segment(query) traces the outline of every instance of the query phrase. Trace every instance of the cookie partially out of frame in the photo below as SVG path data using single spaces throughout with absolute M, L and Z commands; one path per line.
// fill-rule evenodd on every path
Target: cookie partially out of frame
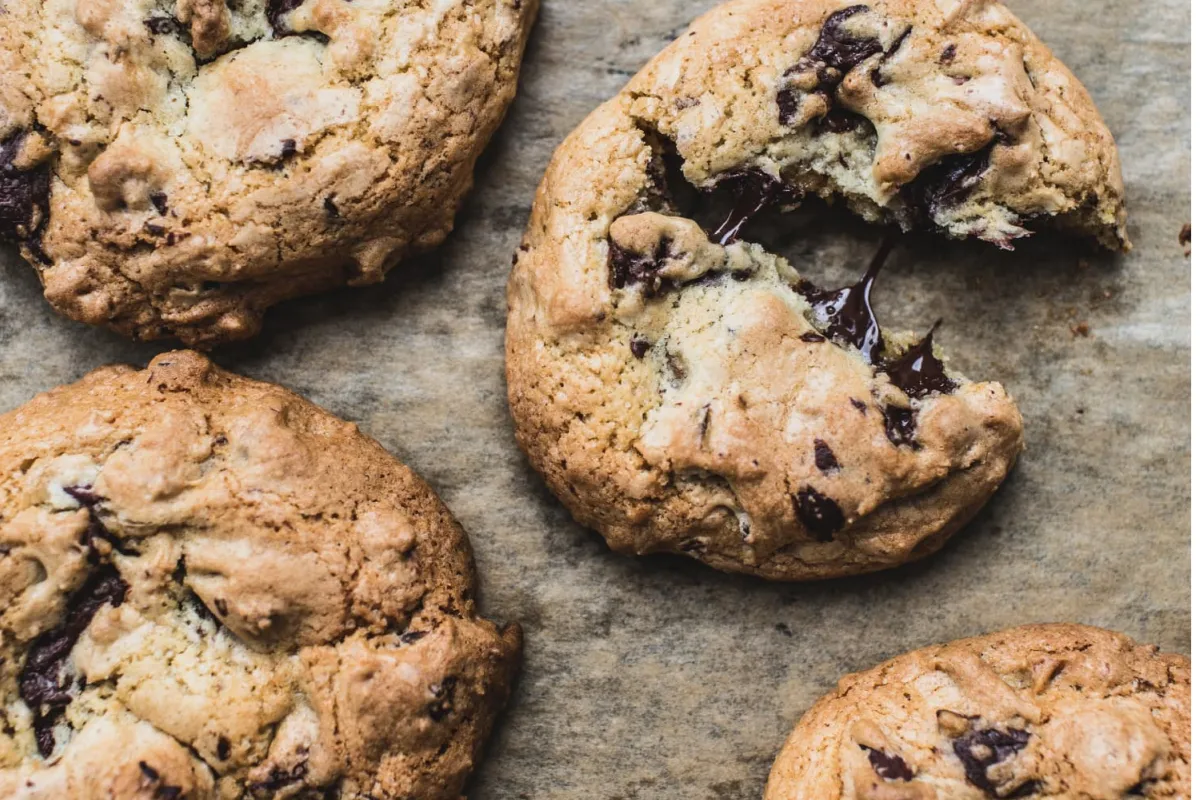
M 803 717 L 774 764 L 765 800 L 985 800 L 989 798 L 1085 798 L 1092 800 L 1190 797 L 1190 659 L 1135 643 L 1124 635 L 1079 625 L 1058 624 L 1028 626 L 919 650 L 843 679 Z
M 429 487 L 356 428 L 277 386 L 230 375 L 191 351 L 158 356 L 144 371 L 108 366 L 0 417 L 0 795 L 6 798 L 96 800 L 322 797 L 396 799 L 458 798 L 507 693 L 522 647 L 518 626 L 501 629 L 476 615 L 474 568 L 466 536 Z
M 192 345 L 210 345 L 256 334 L 266 308 L 287 298 L 341 286 L 377 283 L 397 261 L 441 243 L 471 182 L 473 165 L 514 95 L 520 59 L 538 0 L 368 0 L 247 0 L 237 3 L 202 0 L 6 0 L 0 14 L 0 239 L 16 240 L 43 282 L 46 297 L 60 313 L 141 339 L 175 336 Z
M 1115 153 L 1076 82 L 1001 5 L 987 2 L 847 4 L 740 0 L 707 14 L 577 129 L 557 151 L 539 190 L 508 288 L 507 376 L 517 439 L 538 471 L 580 522 L 599 531 L 619 552 L 681 552 L 721 569 L 792 580 L 834 577 L 896 566 L 934 552 L 979 510 L 1007 475 L 1023 445 L 1021 416 L 1001 385 L 972 380 L 948 367 L 931 337 L 881 330 L 870 303 L 881 258 L 852 287 L 817 287 L 795 266 L 747 239 L 748 224 L 771 208 L 792 206 L 808 193 L 836 193 L 865 215 L 1005 240 L 1016 234 L 1009 211 L 1034 201 L 1119 246 L 1121 234 Z M 1054 129 L 1033 110 L 972 147 L 982 169 L 964 172 L 947 152 L 967 141 L 942 118 L 957 106 L 921 104 L 918 98 L 972 84 L 1013 93 L 1056 119 L 1077 115 L 1079 126 Z M 874 92 L 895 92 L 922 123 L 905 135 L 928 138 L 916 169 L 903 180 L 884 169 L 893 146 L 916 158 L 919 150 L 875 105 L 855 105 L 856 116 L 837 100 L 860 76 Z M 1071 215 L 1077 184 L 1112 196 L 1112 219 Z M 780 97 L 802 109 L 821 103 L 822 115 L 781 119 Z M 796 76 L 819 63 L 822 82 L 804 94 Z M 1049 171 L 1056 150 L 1091 153 Z M 1049 101 L 1052 78 L 1072 88 L 1068 100 Z M 1019 56 L 1031 65 L 1015 74 L 1000 68 Z M 960 127 L 967 114 L 984 100 L 966 93 Z M 940 197 L 935 211 L 909 201 Z M 1051 148 L 1035 159 L 1011 160 L 1040 148 Z M 832 85 L 834 63 L 845 73 Z M 839 47 L 861 55 L 851 63 Z

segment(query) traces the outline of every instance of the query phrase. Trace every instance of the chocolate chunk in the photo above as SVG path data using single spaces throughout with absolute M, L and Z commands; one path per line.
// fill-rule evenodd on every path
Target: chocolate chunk
M 434 721 L 439 722 L 445 719 L 453 710 L 453 702 L 457 679 L 453 676 L 447 676 L 442 682 L 431 687 L 430 690 L 433 695 L 434 699 L 426 708 L 427 713 Z
M 855 5 L 840 10 L 827 17 L 812 48 L 799 62 L 785 72 L 785 77 L 806 72 L 815 72 L 818 84 L 817 91 L 825 94 L 832 101 L 834 94 L 847 73 L 867 58 L 883 51 L 882 43 L 875 37 L 862 38 L 857 37 L 843 29 L 842 25 L 849 18 L 868 11 L 868 5 Z M 789 87 L 780 91 L 777 96 L 780 125 L 790 125 L 795 119 L 800 100 L 799 91 Z
M 882 336 L 878 321 L 871 306 L 870 297 L 875 280 L 894 244 L 888 240 L 879 250 L 862 279 L 852 286 L 831 291 L 821 291 L 808 282 L 802 282 L 797 289 L 812 305 L 816 321 L 824 330 L 825 335 L 857 350 L 873 365 L 877 365 L 882 348 Z
M 280 158 L 285 159 L 294 155 L 297 151 L 297 144 L 295 139 L 288 138 L 282 141 L 281 146 Z
M 26 171 L 14 166 L 26 137 L 26 132 L 19 131 L 0 142 L 0 240 L 26 244 L 37 254 L 41 253 L 37 242 L 49 216 L 50 166 L 46 162 Z M 40 254 L 42 260 L 49 261 Z
M 216 752 L 218 759 L 224 761 L 229 759 L 231 755 L 231 744 L 228 738 L 224 736 L 219 736 L 216 746 Z
M 65 618 L 59 626 L 38 636 L 32 643 L 18 678 L 19 695 L 33 713 L 33 726 L 39 751 L 44 758 L 53 752 L 55 744 L 53 728 L 72 698 L 70 680 L 62 675 L 63 667 L 78 640 L 100 608 L 107 604 L 118 607 L 123 601 L 129 588 L 113 565 L 104 565 L 89 576 L 85 584 L 67 599 Z
M 862 128 L 873 128 L 869 120 L 862 116 L 840 108 L 835 108 L 819 119 L 816 130 L 820 133 L 847 133 Z
M 777 202 L 783 195 L 783 184 L 776 178 L 760 171 L 755 170 L 735 173 L 723 178 L 719 185 L 732 193 L 734 200 L 733 205 L 725 219 L 710 235 L 713 242 L 722 245 L 727 245 L 739 239 L 740 233 L 744 226 L 760 213 Z
M 630 349 L 635 358 L 642 359 L 649 350 L 651 346 L 650 342 L 641 336 L 635 335 L 630 342 Z
M 874 86 L 879 87 L 886 85 L 887 81 L 881 71 L 883 66 L 901 47 L 911 33 L 912 29 L 910 26 L 896 38 L 892 45 L 887 49 L 879 63 L 872 69 L 870 77 Z
M 957 384 L 947 376 L 943 362 L 934 355 L 932 347 L 932 338 L 940 324 L 940 320 L 922 341 L 908 350 L 898 361 L 888 365 L 886 372 L 893 383 L 911 397 L 918 398 L 937 392 L 948 394 L 957 389 Z
M 900 780 L 906 782 L 912 781 L 916 775 L 901 756 L 891 755 L 864 745 L 860 745 L 867 753 L 870 762 L 877 775 L 886 780 Z
M 990 164 L 991 153 L 995 142 L 974 153 L 949 156 L 922 171 L 917 179 L 903 188 L 902 193 L 909 205 L 930 220 L 943 211 L 964 202 L 979 183 Z
M 952 741 L 954 752 L 963 765 L 968 781 L 992 797 L 997 797 L 996 788 L 989 779 L 987 772 L 991 766 L 1006 761 L 1026 747 L 1030 738 L 1030 733 L 1019 730 L 986 729 L 969 733 Z M 1024 784 L 1015 791 L 1008 793 L 1006 797 L 1022 797 L 1034 791 L 1037 783 L 1032 781 Z
M 939 58 L 939 63 L 942 65 L 950 65 L 955 59 L 957 50 L 955 44 L 948 44 L 943 50 Z
M 887 438 L 896 446 L 906 445 L 915 447 L 916 419 L 915 412 L 911 409 L 894 406 L 887 406 L 883 412 Z
M 800 336 L 801 341 L 808 343 L 822 343 L 828 340 L 822 335 L 814 331 L 807 331 Z
M 638 284 L 642 285 L 646 294 L 653 297 L 663 288 L 663 281 L 658 273 L 670 252 L 671 241 L 665 237 L 661 237 L 652 255 L 647 255 L 622 248 L 610 240 L 608 262 L 610 288 L 624 288 Z
M 814 439 L 815 460 L 815 464 L 820 471 L 827 474 L 840 470 L 840 465 L 834 453 L 827 443 L 821 439 Z
M 817 541 L 828 542 L 833 541 L 833 535 L 845 526 L 844 514 L 836 502 L 809 486 L 791 497 L 796 516 Z
M 168 211 L 168 197 L 164 192 L 158 191 L 150 194 L 149 198 L 151 202 L 160 215 L 166 215 Z
M 181 36 L 184 31 L 178 20 L 173 17 L 160 16 L 144 18 L 143 22 L 148 31 L 156 35 L 168 35 Z
M 303 4 L 304 0 L 268 0 L 266 7 L 266 15 L 269 23 L 276 37 L 282 37 L 294 34 L 292 30 L 285 26 L 283 17 Z
M 301 762 L 289 770 L 282 767 L 273 767 L 265 780 L 250 784 L 248 788 L 254 793 L 267 792 L 274 792 L 289 785 L 302 781 L 307 773 L 307 762 Z

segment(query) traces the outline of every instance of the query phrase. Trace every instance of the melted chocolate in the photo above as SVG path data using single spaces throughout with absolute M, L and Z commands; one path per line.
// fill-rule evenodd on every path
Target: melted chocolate
M 968 781 L 992 797 L 996 797 L 996 787 L 990 780 L 987 773 L 991 766 L 1008 760 L 1027 746 L 1031 734 L 1020 730 L 985 729 L 971 732 L 953 741 L 953 751 L 963 765 Z M 1037 783 L 1031 780 L 1005 796 L 1010 798 L 1025 796 L 1036 790 Z M 987 755 L 980 756 L 981 751 Z
M 947 157 L 922 171 L 916 180 L 904 187 L 902 192 L 908 203 L 930 221 L 947 208 L 963 203 L 979 183 L 990 164 L 991 153 L 995 142 L 976 152 Z
M 829 542 L 833 540 L 833 536 L 845 526 L 844 514 L 836 502 L 809 486 L 792 496 L 793 508 L 798 519 L 818 542 Z
M 943 362 L 934 355 L 932 347 L 933 336 L 940 324 L 940 320 L 921 342 L 911 348 L 897 361 L 887 366 L 886 372 L 890 380 L 910 397 L 919 398 L 937 392 L 948 394 L 957 389 L 957 384 L 947 376 Z
M 897 780 L 908 782 L 914 779 L 915 773 L 902 757 L 895 755 L 890 755 L 884 752 L 864 745 L 860 745 L 867 753 L 868 759 L 877 775 L 886 780 Z
M 21 170 L 13 164 L 19 155 L 26 136 L 25 132 L 19 131 L 0 142 L 0 241 L 25 242 L 36 254 L 40 254 L 40 247 L 36 245 L 49 214 L 50 179 L 50 167 L 47 162 L 28 170 Z
M 733 205 L 725 219 L 710 235 L 713 242 L 722 245 L 727 245 L 739 239 L 742 229 L 753 219 L 768 208 L 775 205 L 784 195 L 784 185 L 776 178 L 760 171 L 749 171 L 736 173 L 721 180 L 720 187 L 730 189 L 734 199 Z
M 788 69 L 785 76 L 811 71 L 815 72 L 818 84 L 817 91 L 824 93 L 831 101 L 834 94 L 847 73 L 863 61 L 875 54 L 883 51 L 882 43 L 875 37 L 859 38 L 845 31 L 842 26 L 845 21 L 868 10 L 868 5 L 855 5 L 840 10 L 827 17 L 812 48 L 796 65 Z M 780 124 L 791 125 L 799 105 L 800 96 L 797 90 L 785 87 L 777 96 Z
M 862 279 L 852 286 L 831 291 L 823 291 L 804 281 L 797 289 L 811 303 L 817 323 L 823 328 L 826 336 L 856 349 L 873 365 L 878 365 L 882 347 L 882 337 L 880 327 L 870 303 L 870 295 L 876 278 L 894 244 L 889 240 L 880 248 Z
M 33 726 L 39 751 L 44 758 L 54 751 L 55 741 L 53 728 L 72 698 L 71 681 L 62 675 L 63 668 L 78 640 L 103 605 L 121 606 L 129 587 L 112 565 L 105 565 L 91 574 L 85 584 L 67 599 L 65 619 L 58 627 L 39 636 L 32 642 L 18 679 L 19 695 L 33 713 Z

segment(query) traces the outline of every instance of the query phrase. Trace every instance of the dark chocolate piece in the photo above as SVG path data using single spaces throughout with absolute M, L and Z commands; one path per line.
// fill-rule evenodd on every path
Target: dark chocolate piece
M 635 358 L 642 359 L 649 350 L 651 346 L 650 342 L 646 339 L 636 334 L 631 340 L 630 345 L 631 351 Z
M 453 702 L 457 679 L 453 676 L 447 676 L 442 682 L 431 687 L 434 699 L 427 707 L 427 713 L 434 721 L 439 722 L 445 719 L 453 710 Z
M 834 453 L 827 443 L 821 439 L 814 439 L 815 464 L 820 471 L 827 474 L 840 470 L 840 465 Z
M 948 156 L 922 171 L 916 179 L 901 190 L 908 203 L 927 219 L 932 221 L 939 213 L 966 200 L 979 183 L 990 164 L 991 153 L 995 142 L 978 151 L 960 155 Z
M 870 762 L 877 775 L 886 780 L 897 780 L 908 782 L 914 779 L 915 773 L 902 757 L 895 755 L 890 755 L 884 752 L 864 745 L 859 746 L 866 751 Z
M 792 495 L 792 499 L 794 510 L 799 521 L 804 525 L 818 542 L 832 542 L 834 534 L 845 526 L 845 515 L 835 501 L 809 486 L 803 490 Z
M 816 72 L 818 85 L 816 91 L 825 94 L 832 105 L 833 96 L 847 73 L 868 58 L 883 51 L 882 43 L 875 37 L 859 38 L 849 33 L 841 27 L 845 21 L 854 16 L 868 11 L 868 5 L 855 5 L 840 10 L 827 17 L 812 48 L 798 63 L 785 72 L 785 77 L 808 71 Z M 777 96 L 780 124 L 789 125 L 794 121 L 800 100 L 799 91 L 789 87 L 780 91 Z
M 49 163 L 43 163 L 27 170 L 18 169 L 14 164 L 19 155 L 27 134 L 23 131 L 18 131 L 0 142 L 0 240 L 25 244 L 42 258 L 41 250 L 38 241 L 49 215 L 50 180 L 51 174 Z
M 891 442 L 897 446 L 906 445 L 916 447 L 915 439 L 916 427 L 916 416 L 914 411 L 908 408 L 893 406 L 888 406 L 883 411 L 886 435 Z
M 947 376 L 943 362 L 934 355 L 932 347 L 933 336 L 940 325 L 940 320 L 921 342 L 911 348 L 897 361 L 887 366 L 886 372 L 891 381 L 911 397 L 918 398 L 937 392 L 948 394 L 957 389 L 957 384 Z
M 18 679 L 19 695 L 33 713 L 33 726 L 39 751 L 44 758 L 54 751 L 55 741 L 53 728 L 72 699 L 72 680 L 62 675 L 63 667 L 76 643 L 100 608 L 107 604 L 117 607 L 124 601 L 128 586 L 113 565 L 105 565 L 90 574 L 84 585 L 67 599 L 65 617 L 58 627 L 40 635 L 32 642 Z
M 659 241 L 653 254 L 649 256 L 622 248 L 610 240 L 608 261 L 609 271 L 609 288 L 624 288 L 637 284 L 644 285 L 647 296 L 654 296 L 662 288 L 663 282 L 658 273 L 670 251 L 671 241 L 664 236 Z
M 1026 747 L 1030 738 L 1029 732 L 1018 730 L 983 729 L 966 734 L 953 741 L 953 751 L 963 765 L 968 781 L 992 797 L 997 797 L 996 788 L 988 778 L 988 768 L 1009 759 Z M 1011 798 L 1026 796 L 1036 790 L 1037 781 L 1030 781 L 1005 796 Z

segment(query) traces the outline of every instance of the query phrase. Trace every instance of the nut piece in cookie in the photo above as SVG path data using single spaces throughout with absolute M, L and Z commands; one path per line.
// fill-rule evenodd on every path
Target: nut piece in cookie
M 836 691 L 819 700 L 802 718 L 774 763 L 764 800 L 879 800 L 934 800 L 938 798 L 1082 798 L 1120 800 L 1131 797 L 1190 798 L 1190 659 L 1141 645 L 1120 634 L 1079 625 L 1059 624 L 1027 626 L 911 652 L 864 672 L 842 678 Z
M 146 370 L 103 368 L 0 417 L 0 797 L 112 800 L 367 796 L 382 800 L 458 798 L 510 688 L 522 647 L 517 625 L 500 629 L 477 615 L 472 561 L 466 536 L 429 487 L 356 428 L 281 388 L 225 373 L 194 352 L 159 355 Z
M 399 261 L 437 246 L 450 231 L 476 161 L 514 97 L 521 56 L 538 7 L 537 0 L 447 0 L 435 3 L 332 0 L 167 0 L 151 3 L 69 0 L 53 7 L 37 0 L 9 0 L 0 14 L 0 240 L 14 242 L 37 271 L 48 301 L 64 315 L 142 339 L 177 337 L 189 345 L 206 347 L 255 335 L 269 306 L 288 298 L 342 286 L 376 283 Z
M 872 294 L 888 251 L 882 250 L 855 284 L 834 289 L 814 286 L 789 262 L 742 238 L 746 222 L 766 207 L 792 204 L 797 197 L 779 178 L 760 171 L 738 172 L 711 191 L 690 182 L 674 141 L 640 125 L 621 98 L 602 107 L 559 149 L 548 171 L 509 284 L 507 363 L 510 402 L 520 445 L 578 521 L 601 532 L 614 549 L 629 553 L 684 553 L 720 569 L 784 580 L 820 579 L 889 568 L 931 554 L 970 519 L 1003 482 L 1023 446 L 1021 415 L 1001 385 L 971 381 L 948 367 L 931 333 L 923 337 L 883 330 L 874 314 Z

